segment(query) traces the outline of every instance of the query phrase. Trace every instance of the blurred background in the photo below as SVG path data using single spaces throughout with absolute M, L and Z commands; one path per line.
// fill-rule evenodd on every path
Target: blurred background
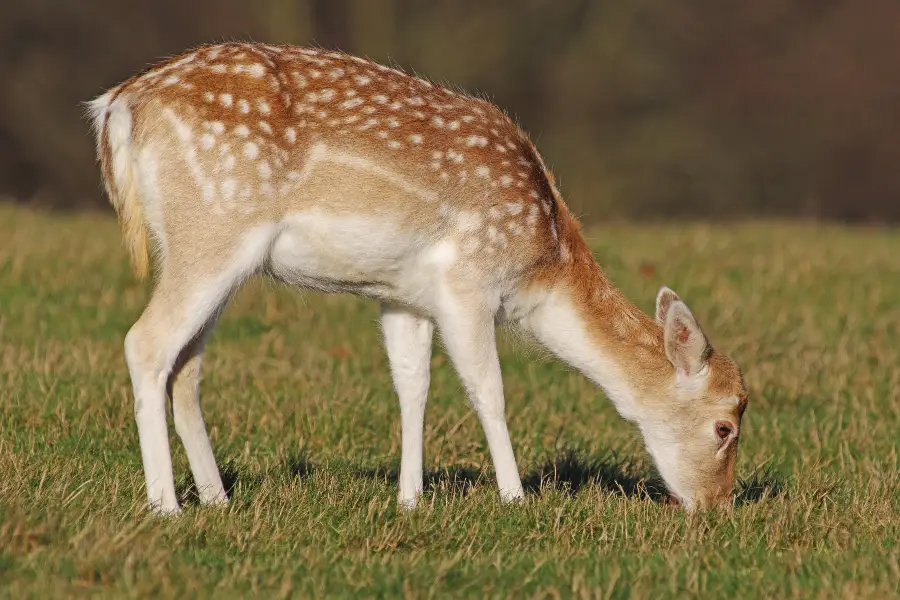
M 61 209 L 108 209 L 100 187 L 89 128 L 80 104 L 153 62 L 203 42 L 241 40 L 320 45 L 357 53 L 484 94 L 509 111 L 532 136 L 558 178 L 567 201 L 584 221 L 678 218 L 808 218 L 850 221 L 896 221 L 900 216 L 900 7 L 898 0 L 755 0 L 751 2 L 636 0 L 417 0 L 157 0 L 151 3 L 114 0 L 4 0 L 0 10 L 0 200 Z

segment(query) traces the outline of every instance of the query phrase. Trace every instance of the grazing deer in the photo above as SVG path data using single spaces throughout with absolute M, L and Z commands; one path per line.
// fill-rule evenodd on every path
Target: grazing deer
M 148 273 L 151 247 L 158 269 L 158 283 L 147 308 L 126 335 L 124 347 L 135 398 L 135 410 L 150 507 L 161 513 L 178 512 L 166 423 L 166 397 L 171 393 L 175 428 L 184 445 L 202 504 L 227 503 L 199 405 L 198 382 L 204 345 L 229 296 L 248 278 L 259 273 L 300 288 L 357 294 L 379 300 L 386 350 L 402 413 L 402 450 L 398 503 L 412 508 L 422 492 L 423 432 L 433 329 L 437 326 L 485 433 L 503 500 L 519 499 L 524 493 L 506 423 L 503 387 L 495 340 L 496 322 L 511 322 L 603 388 L 623 418 L 636 423 L 671 494 L 689 510 L 729 500 L 746 393 L 740 370 L 731 359 L 714 351 L 688 307 L 667 287 L 657 295 L 655 320 L 644 315 L 603 275 L 532 142 L 501 110 L 487 102 L 345 53 L 298 47 L 229 43 L 203 46 L 155 66 L 117 86 L 90 103 L 103 181 L 139 277 Z

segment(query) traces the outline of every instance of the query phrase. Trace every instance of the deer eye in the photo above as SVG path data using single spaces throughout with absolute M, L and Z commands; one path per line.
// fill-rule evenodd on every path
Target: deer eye
M 733 431 L 733 426 L 730 422 L 726 421 L 717 421 L 715 425 L 715 431 L 718 438 L 722 441 L 724 441 L 729 438 Z

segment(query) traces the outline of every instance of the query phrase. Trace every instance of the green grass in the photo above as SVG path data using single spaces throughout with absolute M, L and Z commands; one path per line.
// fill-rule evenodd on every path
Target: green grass
M 301 294 L 268 283 L 249 285 L 229 307 L 208 349 L 202 391 L 205 418 L 233 501 L 226 510 L 197 507 L 184 454 L 172 430 L 177 484 L 188 505 L 182 516 L 164 521 L 145 514 L 140 457 L 121 341 L 142 309 L 151 287 L 131 280 L 114 221 L 98 216 L 52 216 L 0 206 L 0 595 L 11 597 L 163 597 L 322 596 L 609 597 L 900 598 L 900 400 L 900 232 L 789 224 L 613 226 L 589 230 L 599 260 L 626 294 L 648 311 L 660 284 L 670 285 L 688 302 L 714 342 L 742 365 L 752 394 L 742 433 L 737 507 L 733 514 L 705 513 L 690 516 L 654 500 L 654 471 L 636 433 L 586 379 L 506 335 L 501 348 L 510 430 L 529 497 L 518 507 L 499 504 L 484 438 L 443 351 L 436 347 L 426 430 L 427 490 L 423 507 L 409 515 L 398 512 L 394 499 L 399 457 L 399 414 L 381 346 L 375 303 L 352 298 Z

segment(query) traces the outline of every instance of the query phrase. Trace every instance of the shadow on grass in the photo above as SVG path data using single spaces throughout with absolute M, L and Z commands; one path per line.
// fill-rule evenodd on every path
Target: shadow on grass
M 552 460 L 548 460 L 529 469 L 521 479 L 527 494 L 539 495 L 549 488 L 573 495 L 587 486 L 595 486 L 614 493 L 632 497 L 648 498 L 660 502 L 668 499 L 668 494 L 661 480 L 636 473 L 631 464 L 614 454 L 600 457 L 587 457 L 575 451 L 567 451 L 559 454 Z M 494 485 L 493 475 L 486 467 L 481 469 L 459 466 L 451 466 L 427 471 L 424 475 L 424 490 L 466 495 L 475 487 L 481 485 Z M 397 484 L 399 474 L 396 468 L 379 467 L 371 469 L 359 469 L 353 472 L 356 476 L 380 479 L 391 485 Z
M 747 479 L 738 477 L 735 486 L 735 506 L 742 506 L 747 504 L 756 503 L 769 498 L 773 498 L 785 494 L 788 480 L 771 465 L 767 465 L 763 468 L 759 468 Z
M 540 495 L 548 490 L 573 495 L 586 488 L 593 487 L 622 496 L 660 503 L 669 502 L 669 494 L 661 478 L 655 473 L 642 473 L 630 459 L 620 457 L 614 452 L 598 456 L 589 456 L 574 450 L 563 450 L 553 458 L 533 466 L 523 475 L 522 482 L 527 494 Z M 424 472 L 424 491 L 461 496 L 466 496 L 477 486 L 495 484 L 493 474 L 485 467 L 449 466 Z M 757 469 L 747 479 L 738 477 L 735 483 L 734 506 L 743 506 L 785 494 L 787 486 L 786 478 L 769 465 Z M 248 473 L 232 461 L 221 461 L 220 472 L 225 490 L 231 497 L 237 490 L 248 491 L 259 486 L 267 476 L 259 473 Z M 292 479 L 305 479 L 330 467 L 313 464 L 302 454 L 286 456 L 280 472 Z M 400 471 L 395 467 L 380 466 L 372 468 L 337 468 L 351 477 L 378 480 L 396 487 Z M 178 496 L 185 505 L 199 505 L 199 499 L 194 481 L 189 474 L 178 487 Z
M 586 487 L 594 487 L 627 497 L 651 500 L 655 502 L 665 502 L 669 495 L 661 479 L 653 474 L 639 472 L 631 461 L 620 457 L 614 452 L 599 456 L 587 456 L 574 450 L 566 450 L 558 453 L 553 460 L 549 460 L 533 468 L 523 479 L 523 484 L 527 492 L 538 493 L 548 488 L 569 494 L 574 494 Z
M 235 493 L 236 489 L 247 490 L 258 487 L 263 481 L 264 475 L 253 473 L 247 473 L 246 469 L 242 469 L 233 461 L 228 460 L 224 461 L 218 461 L 219 471 L 226 494 L 231 498 Z M 176 482 L 176 495 L 183 506 L 200 506 L 198 489 L 192 476 L 189 471 L 182 482 Z
M 426 470 L 423 475 L 423 488 L 425 492 L 439 491 L 453 495 L 465 496 L 476 486 L 491 483 L 490 476 L 486 469 L 479 469 L 463 466 L 449 466 L 449 467 Z M 379 480 L 393 486 L 398 485 L 399 473 L 398 468 L 388 467 L 354 469 L 352 475 L 359 477 Z

